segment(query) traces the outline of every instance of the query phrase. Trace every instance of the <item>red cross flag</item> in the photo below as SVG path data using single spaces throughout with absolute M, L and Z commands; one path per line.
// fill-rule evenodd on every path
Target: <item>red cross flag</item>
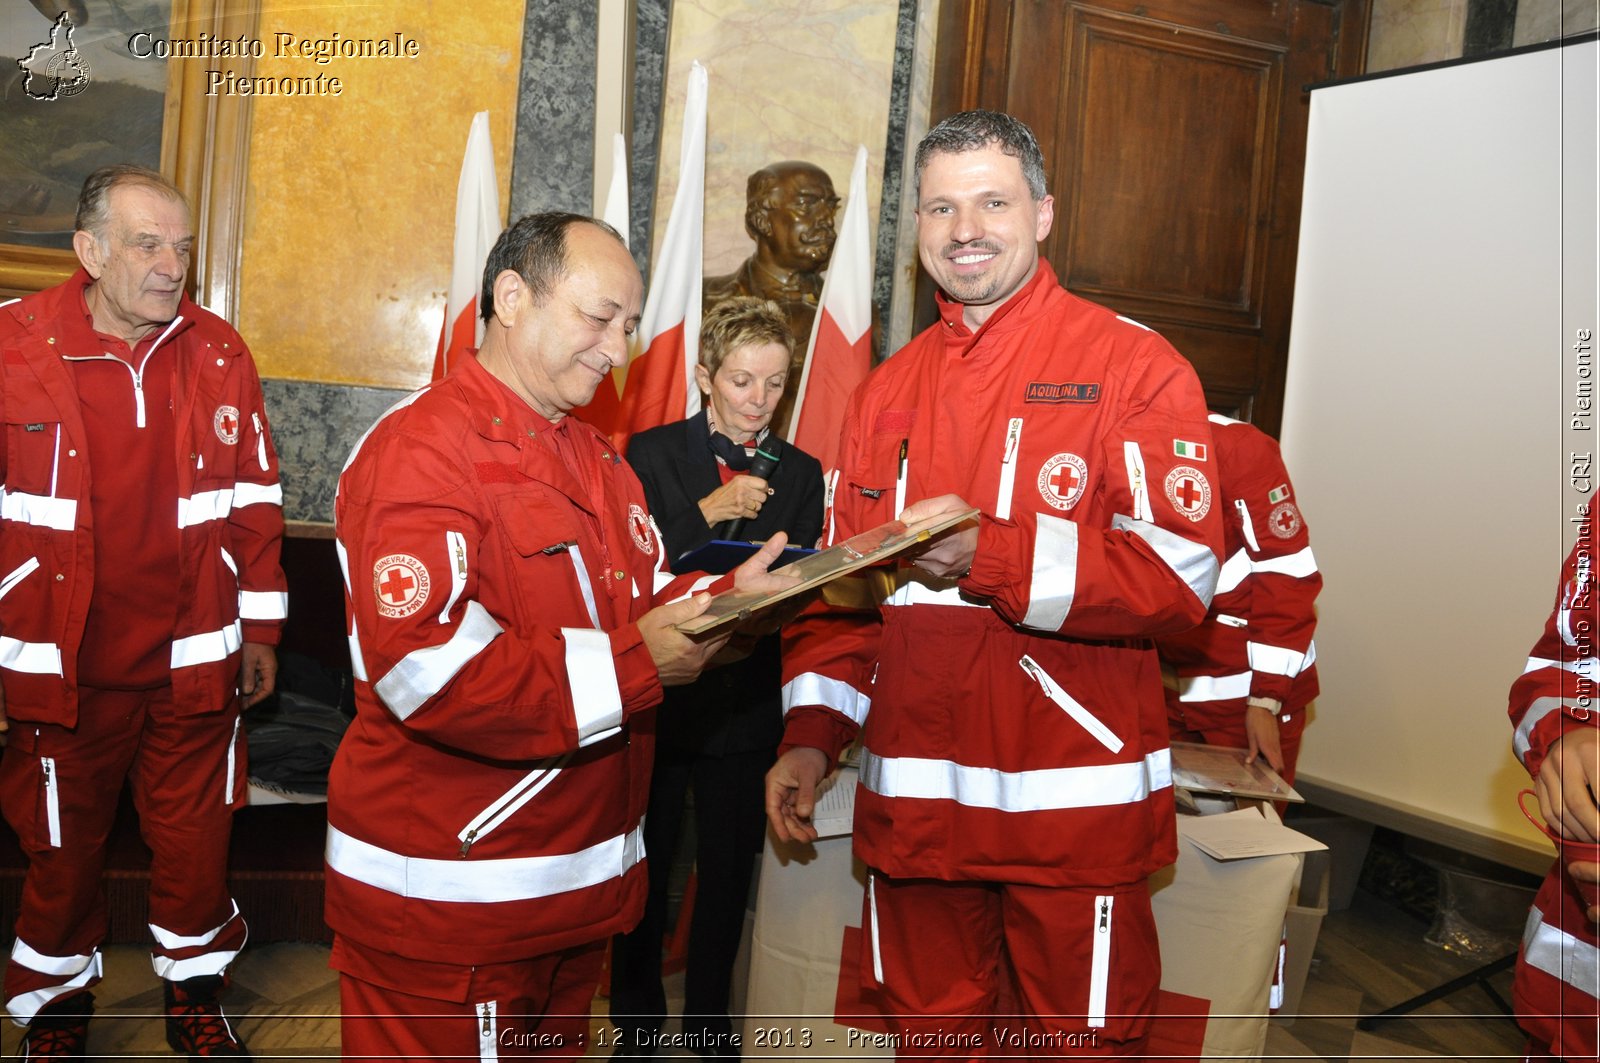
M 843 216 L 825 279 L 792 415 L 792 442 L 818 458 L 825 471 L 834 467 L 846 403 L 854 388 L 871 369 L 871 307 L 872 267 L 866 187 L 867 149 L 858 145 Z
M 443 379 L 461 354 L 479 347 L 483 330 L 478 303 L 484 267 L 489 253 L 503 226 L 487 110 L 473 116 L 457 188 L 453 255 L 444 322 L 436 352 L 432 380 Z
M 691 65 L 682 130 L 678 184 L 661 247 L 652 269 L 649 288 L 636 338 L 635 353 L 627 369 L 618 422 L 611 433 L 616 448 L 623 450 L 630 435 L 659 425 L 679 421 L 700 411 L 700 394 L 692 379 L 697 359 L 702 297 L 705 147 L 708 73 L 698 60 Z
M 629 241 L 630 207 L 628 180 L 628 159 L 624 135 L 619 132 L 614 134 L 613 141 L 611 180 L 600 217 L 621 235 L 625 244 Z M 620 385 L 623 378 L 622 370 L 617 370 L 599 384 L 592 401 L 575 411 L 582 419 L 609 434 L 615 430 L 620 410 Z

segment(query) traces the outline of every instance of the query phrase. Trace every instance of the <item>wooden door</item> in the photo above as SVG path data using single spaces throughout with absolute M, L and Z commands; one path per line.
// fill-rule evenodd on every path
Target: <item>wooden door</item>
M 1214 409 L 1254 422 L 1275 436 L 1281 416 L 1308 114 L 1308 85 L 1359 73 L 1365 56 L 1368 0 L 946 0 L 941 7 L 932 118 L 979 106 L 1005 111 L 1027 121 L 1041 141 L 1055 205 L 1055 226 L 1042 249 L 1067 288 L 1160 330 L 1195 365 Z

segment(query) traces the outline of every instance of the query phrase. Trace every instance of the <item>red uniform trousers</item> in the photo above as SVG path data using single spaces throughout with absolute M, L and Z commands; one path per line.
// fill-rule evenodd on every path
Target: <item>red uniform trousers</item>
M 864 901 L 861 963 L 862 981 L 882 994 L 890 1030 L 901 1037 L 896 1059 L 1017 1057 L 1028 1056 L 1068 1059 L 1142 1054 L 1161 976 L 1158 942 L 1146 883 L 1097 889 L 892 878 L 873 871 Z M 1004 979 L 1014 976 L 1021 1016 L 996 1015 Z M 1010 972 L 1000 970 L 1000 956 L 1009 958 Z
M 587 1046 L 592 1002 L 604 962 L 604 942 L 591 943 L 518 962 L 459 966 L 403 958 L 368 949 L 336 934 L 330 965 L 340 972 L 342 1054 L 346 1058 L 384 1058 L 477 1061 L 532 1056 L 557 1059 L 582 1057 Z
M 245 745 L 234 719 L 224 715 L 176 717 L 169 687 L 143 691 L 79 690 L 79 720 L 77 729 L 13 720 L 0 766 L 0 806 L 29 858 L 12 954 L 4 975 L 5 1006 L 16 1023 L 25 1024 L 50 1001 L 93 986 L 100 978 L 99 946 L 109 927 L 102 878 L 106 846 L 124 779 L 130 780 L 143 838 L 152 851 L 149 916 L 156 943 L 151 956 L 157 975 L 174 981 L 223 972 L 245 942 L 246 926 L 227 888 L 226 873 L 232 813 L 245 796 Z
M 1600 1026 L 1600 950 L 1596 943 L 1596 926 L 1589 922 L 1580 892 L 1559 862 L 1552 867 L 1535 898 L 1514 973 L 1513 1000 L 1517 1021 L 1529 1038 L 1529 1060 L 1539 1060 L 1552 1057 L 1574 1063 L 1596 1060 Z

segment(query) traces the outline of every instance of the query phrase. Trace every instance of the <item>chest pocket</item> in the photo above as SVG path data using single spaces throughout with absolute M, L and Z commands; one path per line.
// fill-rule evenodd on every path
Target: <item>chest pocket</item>
M 34 388 L 18 388 L 8 379 L 5 389 L 5 469 L 0 480 L 8 492 L 39 496 L 52 496 L 56 494 L 67 450 L 73 449 L 55 405 Z
M 849 499 L 835 499 L 835 505 L 846 504 L 869 517 L 860 527 L 865 528 L 894 518 L 905 505 L 914 500 L 905 496 L 909 474 L 909 444 L 902 434 L 883 432 L 871 436 L 869 446 L 860 454 L 840 490 L 848 493 Z
M 598 607 L 588 566 L 594 559 L 586 558 L 577 517 L 567 506 L 542 497 L 545 489 L 531 485 L 511 494 L 505 494 L 495 500 L 495 509 L 509 550 L 515 608 L 520 621 L 600 627 Z M 572 601 L 574 589 L 583 602 L 582 615 L 551 604 Z

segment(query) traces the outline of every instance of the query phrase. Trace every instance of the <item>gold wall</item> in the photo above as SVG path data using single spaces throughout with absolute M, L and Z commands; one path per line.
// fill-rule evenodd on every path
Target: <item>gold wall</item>
M 396 388 L 414 388 L 428 381 L 442 318 L 451 262 L 456 187 L 471 116 L 489 110 L 503 213 L 508 197 L 524 9 L 523 0 L 307 5 L 287 0 L 263 0 L 259 36 L 267 54 L 255 64 L 257 77 L 338 77 L 340 95 L 258 96 L 253 103 L 238 321 L 264 376 Z M 416 59 L 333 58 L 324 65 L 278 53 L 279 33 L 314 39 L 415 39 Z

